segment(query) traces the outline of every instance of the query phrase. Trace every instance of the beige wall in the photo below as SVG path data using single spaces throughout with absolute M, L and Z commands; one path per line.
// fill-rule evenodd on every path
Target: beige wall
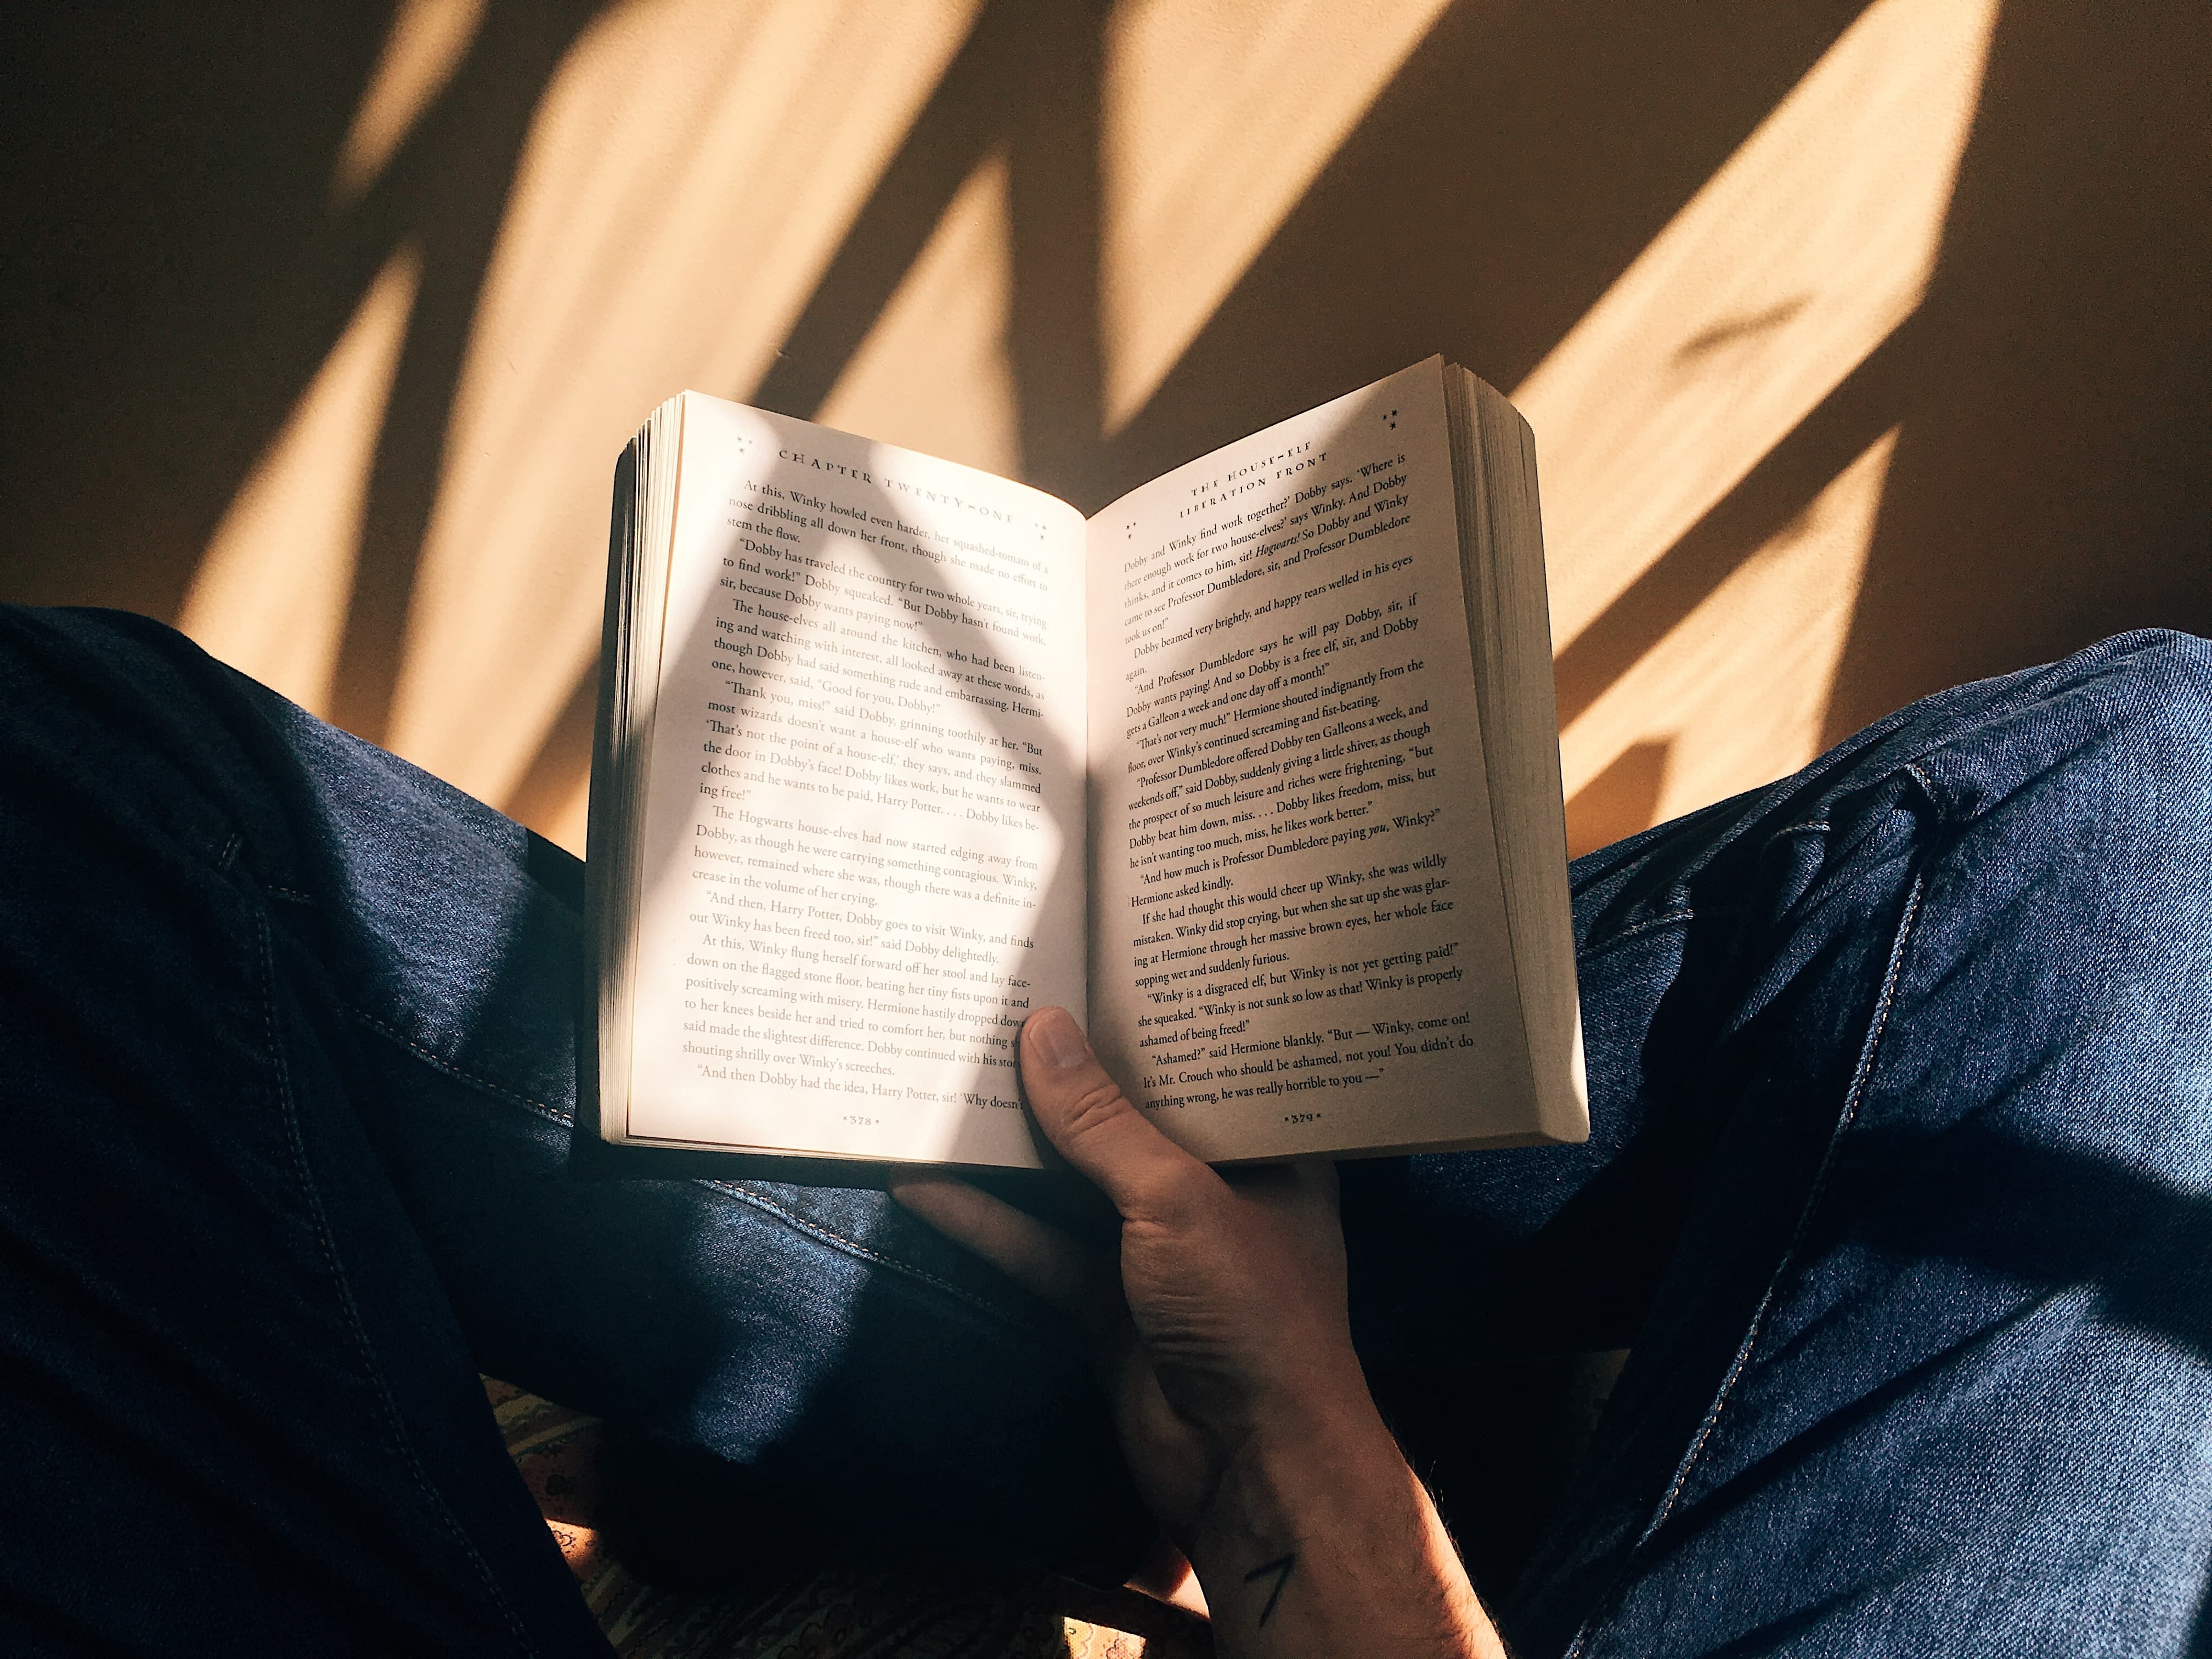
M 11 24 L 0 597 L 125 605 L 179 621 L 217 653 L 576 846 L 611 459 L 652 404 L 688 385 L 1010 471 L 1093 507 L 1158 469 L 1436 350 L 1514 394 L 1540 438 L 1572 838 L 1579 848 L 1779 774 L 1864 720 L 1942 684 L 2042 659 L 2130 624 L 2212 625 L 2212 11 L 2188 3 L 1447 0 L 404 0 L 396 7 L 76 8 Z

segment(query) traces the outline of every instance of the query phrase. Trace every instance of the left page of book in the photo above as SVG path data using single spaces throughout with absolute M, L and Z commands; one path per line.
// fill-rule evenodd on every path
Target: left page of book
M 1072 507 L 1032 489 L 971 469 L 696 393 L 686 393 L 659 692 L 646 791 L 626 1133 L 631 1140 L 902 1161 L 1035 1167 L 1041 1160 L 1018 1097 L 1015 1039 L 1032 1005 L 1084 1006 L 1085 522 Z

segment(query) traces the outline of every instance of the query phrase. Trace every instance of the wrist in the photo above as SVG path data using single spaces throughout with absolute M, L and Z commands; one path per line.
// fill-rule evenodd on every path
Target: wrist
M 1356 1401 L 1332 1395 L 1279 1417 L 1255 1432 L 1227 1465 L 1190 1540 L 1189 1557 L 1207 1598 L 1220 1653 L 1240 1654 L 1503 1655 L 1440 1521 L 1363 1386 Z
M 1255 1553 L 1285 1540 L 1334 1528 L 1353 1515 L 1368 1513 L 1404 1465 L 1402 1455 L 1364 1392 L 1356 1399 L 1334 1396 L 1304 1401 L 1279 1410 L 1255 1429 L 1228 1460 L 1194 1527 L 1188 1554 L 1204 1578 L 1210 1567 L 1218 1577 Z

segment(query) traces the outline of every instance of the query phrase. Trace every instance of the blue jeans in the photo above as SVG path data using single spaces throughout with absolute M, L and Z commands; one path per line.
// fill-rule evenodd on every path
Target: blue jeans
M 705 1500 L 716 1548 L 772 1551 L 781 1540 L 964 1536 L 1012 1559 L 1109 1563 L 1142 1528 L 1070 1334 L 874 1192 L 638 1172 L 570 1147 L 582 968 L 576 862 L 473 800 L 321 724 L 143 618 L 0 609 L 0 1646 L 11 1652 L 606 1652 L 504 1452 L 475 1379 L 479 1368 L 605 1417 Z M 1499 1616 L 1524 1655 L 2185 1654 L 2212 1647 L 2212 647 L 2183 635 L 2142 634 L 1914 705 L 1789 779 L 1583 860 L 1574 878 L 1595 1129 L 1588 1146 L 1370 1162 L 1346 1169 L 1357 1328 L 1372 1366 L 1435 1388 L 1501 1354 L 1581 1346 L 1633 1347 L 1595 1446 Z

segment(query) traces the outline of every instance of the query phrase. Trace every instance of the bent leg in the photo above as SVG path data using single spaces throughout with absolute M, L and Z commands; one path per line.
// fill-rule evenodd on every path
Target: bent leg
M 0 1509 L 0 1613 L 10 1651 L 605 1653 L 605 1647 L 491 1431 L 469 1357 L 432 1274 L 362 1136 L 356 1082 L 331 1060 L 343 1049 L 278 919 L 298 891 L 246 837 L 265 829 L 250 797 L 201 786 L 203 767 L 243 778 L 248 762 L 200 708 L 192 678 L 121 631 L 0 611 L 0 1424 L 10 1494 Z
M 219 667 L 175 634 L 136 617 L 0 610 L 0 1101 L 9 1146 L 0 1179 L 0 1435 L 24 1451 L 18 1480 L 70 1499 L 0 1515 L 0 1606 L 51 1639 L 159 1650 L 187 1629 L 289 1650 L 325 1631 L 329 1650 L 599 1651 L 601 1644 L 501 1449 L 473 1372 L 478 1366 L 758 1478 L 754 1534 L 934 1521 L 1063 1561 L 1120 1545 L 1133 1504 L 1081 1364 L 996 1278 L 872 1194 L 811 1193 L 757 1183 L 576 1179 L 568 1163 L 582 971 L 577 864 L 488 810 Z
M 2128 635 L 2063 663 L 1951 692 L 1904 712 L 1795 779 L 1583 861 L 1577 884 L 1599 1150 L 1544 1153 L 1557 1180 L 1511 1185 L 1496 1163 L 1438 1160 L 1386 1176 L 1419 1244 L 1458 1239 L 1507 1282 L 1422 1291 L 1471 1340 L 1633 1340 L 1633 1353 L 1587 1462 L 1504 1613 L 1522 1651 L 1583 1655 L 2183 1652 L 2201 1641 L 2212 1501 L 2212 655 L 2202 641 Z M 1419 1309 L 1401 1304 L 1374 1322 L 1401 1343 Z

